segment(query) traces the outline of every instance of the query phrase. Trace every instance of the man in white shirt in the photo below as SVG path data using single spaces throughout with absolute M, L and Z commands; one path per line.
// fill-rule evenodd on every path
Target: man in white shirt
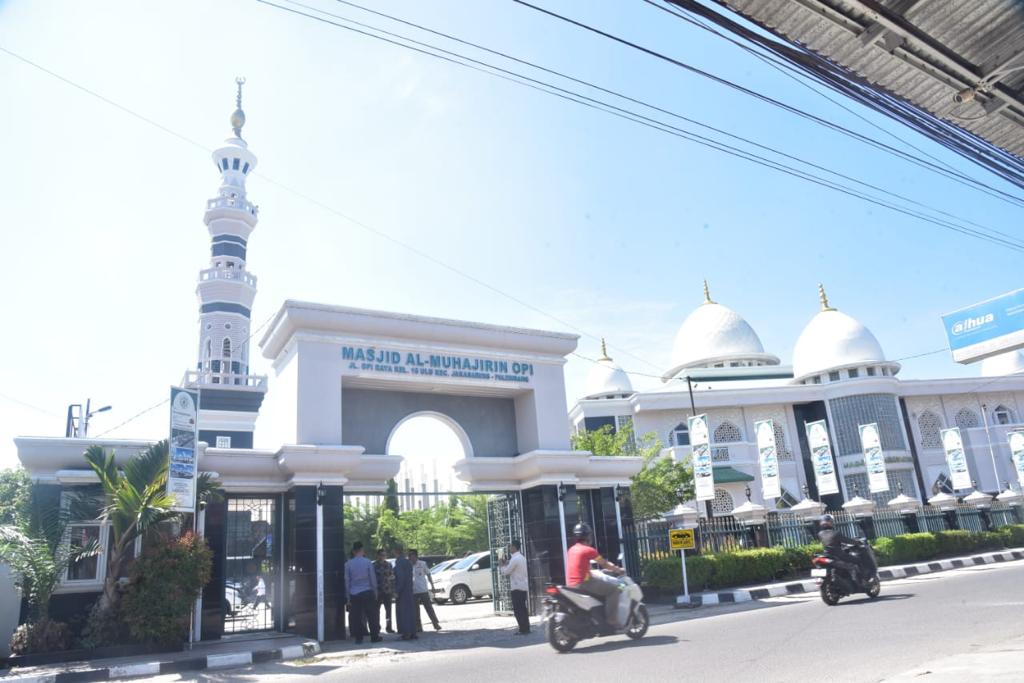
M 442 628 L 434 610 L 431 590 L 433 589 L 433 580 L 426 563 L 418 558 L 418 551 L 411 549 L 407 553 L 413 568 L 413 591 L 416 608 L 416 620 L 417 632 L 422 631 L 420 615 L 420 605 L 424 608 L 432 622 L 434 629 L 439 632 Z
M 510 556 L 501 560 L 500 569 L 501 573 L 509 578 L 513 611 L 519 627 L 516 635 L 525 635 L 530 633 L 530 625 L 527 605 L 528 591 L 528 579 L 527 564 L 525 558 L 520 551 L 520 545 L 518 541 L 514 541 L 509 544 L 508 551 Z

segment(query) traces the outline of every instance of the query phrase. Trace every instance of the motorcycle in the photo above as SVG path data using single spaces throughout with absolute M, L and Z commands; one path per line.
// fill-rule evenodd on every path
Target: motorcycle
M 872 549 L 865 539 L 856 544 L 844 544 L 844 550 L 852 557 L 858 568 L 858 578 L 854 581 L 847 561 L 841 561 L 824 554 L 815 554 L 812 560 L 811 576 L 815 578 L 820 590 L 821 597 L 824 603 L 830 606 L 836 605 L 841 598 L 857 593 L 863 592 L 871 599 L 878 597 L 880 590 L 880 581 L 877 571 L 877 563 Z
M 549 585 L 546 589 L 546 596 L 543 601 L 545 627 L 549 643 L 556 651 L 564 653 L 572 650 L 580 640 L 601 636 L 623 633 L 633 640 L 642 638 L 649 628 L 649 617 L 640 587 L 626 575 L 613 579 L 596 570 L 592 570 L 592 574 L 604 576 L 606 580 L 618 582 L 620 623 L 626 624 L 620 628 L 613 627 L 606 622 L 604 603 L 597 598 L 565 586 Z

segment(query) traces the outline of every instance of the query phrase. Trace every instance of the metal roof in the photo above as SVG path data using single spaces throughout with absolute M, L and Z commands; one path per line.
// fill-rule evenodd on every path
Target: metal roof
M 1024 157 L 1024 4 L 1019 0 L 715 0 L 785 39 L 804 46 L 863 77 L 867 81 L 969 131 L 1017 157 Z M 974 88 L 973 99 L 960 104 L 954 100 L 955 94 Z

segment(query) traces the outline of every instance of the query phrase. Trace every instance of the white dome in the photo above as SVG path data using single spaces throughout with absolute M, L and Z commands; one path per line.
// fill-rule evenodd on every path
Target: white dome
M 852 317 L 830 307 L 823 296 L 823 310 L 816 314 L 801 333 L 794 348 L 793 357 L 794 382 L 798 382 L 810 376 L 839 368 L 872 364 L 883 364 L 898 371 L 899 364 L 887 362 L 879 342 L 868 329 Z
M 685 319 L 675 337 L 671 362 L 672 368 L 662 377 L 669 379 L 685 368 L 711 366 L 732 361 L 757 361 L 763 364 L 774 365 L 780 363 L 778 358 L 766 353 L 758 336 L 750 325 L 738 314 L 726 306 L 707 300 Z
M 613 396 L 632 395 L 634 391 L 627 373 L 618 366 L 612 359 L 607 356 L 604 340 L 602 340 L 602 357 L 595 362 L 588 373 L 585 385 L 585 398 L 588 399 Z
M 992 377 L 1024 373 L 1024 350 L 1015 350 L 986 358 L 981 361 L 981 375 L 985 377 Z

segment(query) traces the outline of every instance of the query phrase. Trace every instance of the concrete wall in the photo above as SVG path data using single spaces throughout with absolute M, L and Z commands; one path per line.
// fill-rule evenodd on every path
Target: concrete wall
M 9 644 L 11 636 L 18 624 L 21 598 L 19 592 L 15 587 L 13 574 L 8 566 L 0 563 L 0 657 L 5 657 L 9 655 Z
M 347 388 L 342 392 L 342 431 L 346 444 L 364 446 L 367 453 L 386 454 L 387 442 L 395 426 L 404 418 L 414 413 L 425 411 L 441 413 L 459 424 L 468 437 L 475 457 L 514 456 L 519 454 L 517 439 L 516 408 L 513 398 L 505 398 L 391 391 Z

